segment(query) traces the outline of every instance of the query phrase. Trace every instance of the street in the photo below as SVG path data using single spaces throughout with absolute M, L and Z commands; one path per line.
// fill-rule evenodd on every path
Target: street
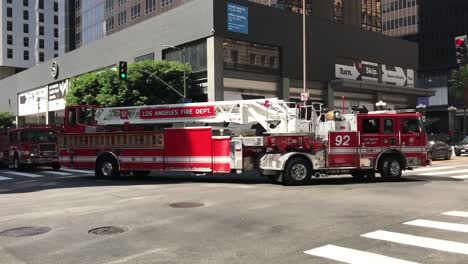
M 86 171 L 63 170 L 58 172 L 44 170 L 18 173 L 2 169 L 0 185 L 0 252 L 2 264 L 17 263 L 220 263 L 336 263 L 340 261 L 348 263 L 466 263 L 468 259 L 468 195 L 467 191 L 468 165 L 464 156 L 448 161 L 435 161 L 433 167 L 406 173 L 400 182 L 384 182 L 379 179 L 371 183 L 357 182 L 348 177 L 336 177 L 318 180 L 315 185 L 296 187 L 273 186 L 265 180 L 254 176 L 171 177 L 153 176 L 140 179 L 126 178 L 113 181 L 97 181 Z M 110 226 L 116 227 L 97 231 L 92 229 Z

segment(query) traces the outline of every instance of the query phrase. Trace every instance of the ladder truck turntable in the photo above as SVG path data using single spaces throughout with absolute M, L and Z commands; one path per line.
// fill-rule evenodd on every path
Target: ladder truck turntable
M 137 176 L 147 175 L 151 170 L 170 171 L 188 171 L 196 174 L 217 173 L 242 173 L 255 170 L 275 181 L 288 185 L 308 184 L 312 179 L 330 175 L 350 174 L 359 179 L 374 177 L 376 172 L 386 179 L 399 179 L 404 171 L 431 164 L 427 156 L 427 137 L 423 128 L 421 114 L 414 112 L 382 111 L 344 114 L 337 111 L 326 112 L 320 104 L 313 104 L 306 107 L 277 99 L 248 100 L 165 105 L 118 107 L 74 106 L 66 107 L 64 132 L 58 135 L 59 160 L 62 166 L 94 170 L 97 178 L 115 178 L 124 173 L 131 173 Z

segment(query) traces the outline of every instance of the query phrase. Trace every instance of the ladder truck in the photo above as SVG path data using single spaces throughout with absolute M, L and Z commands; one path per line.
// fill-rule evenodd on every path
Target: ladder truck
M 422 116 L 416 112 L 383 111 L 363 113 L 356 112 L 345 114 L 338 111 L 325 111 L 321 104 L 313 104 L 306 107 L 274 98 L 266 99 L 163 105 L 118 107 L 74 106 L 66 107 L 64 132 L 58 135 L 59 160 L 62 166 L 94 170 L 97 178 L 116 178 L 123 174 L 132 174 L 136 176 L 145 176 L 153 170 L 190 172 L 201 175 L 216 173 L 242 173 L 256 171 L 274 181 L 289 185 L 299 185 L 311 183 L 314 179 L 331 175 L 350 174 L 357 179 L 374 178 L 376 172 L 386 179 L 399 179 L 404 171 L 429 164 L 426 145 L 427 137 L 422 124 Z

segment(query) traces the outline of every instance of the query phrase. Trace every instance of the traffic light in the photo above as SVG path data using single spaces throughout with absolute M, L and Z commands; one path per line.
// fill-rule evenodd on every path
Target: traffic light
M 119 78 L 121 80 L 126 80 L 127 78 L 127 62 L 125 61 L 119 61 L 119 68 L 118 66 Z
M 459 36 L 455 38 L 455 42 L 456 54 L 457 64 L 462 65 L 462 64 L 466 64 L 468 61 L 467 35 L 462 35 L 464 36 Z

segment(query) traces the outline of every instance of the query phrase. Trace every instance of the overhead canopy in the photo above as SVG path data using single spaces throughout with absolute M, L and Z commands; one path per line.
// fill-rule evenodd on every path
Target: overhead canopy
M 435 95 L 435 91 L 430 89 L 416 88 L 399 86 L 395 85 L 387 84 L 372 82 L 351 80 L 341 79 L 336 80 L 331 80 L 330 84 L 334 90 L 347 91 L 359 92 L 370 93 L 374 93 L 376 92 L 390 94 L 396 94 L 421 97 L 430 97 Z

